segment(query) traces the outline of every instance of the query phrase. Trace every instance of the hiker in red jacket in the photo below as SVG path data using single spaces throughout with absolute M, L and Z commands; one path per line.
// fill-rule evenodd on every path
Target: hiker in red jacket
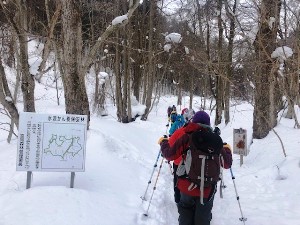
M 186 108 L 182 110 L 182 116 L 184 117 L 185 123 L 184 127 L 182 127 L 174 131 L 169 137 L 169 142 L 170 146 L 173 146 L 178 137 L 182 136 L 185 132 L 184 128 L 192 119 L 195 114 L 195 111 L 192 109 L 188 109 Z M 181 161 L 182 157 L 180 155 L 180 157 L 174 160 L 173 163 L 173 171 L 174 179 L 173 177 L 174 187 L 174 198 L 176 203 L 179 203 L 180 197 L 180 192 L 178 188 L 177 187 L 177 181 L 178 177 L 176 173 L 178 166 Z
M 213 205 L 214 195 L 217 189 L 216 184 L 204 188 L 202 195 L 200 192 L 200 188 L 195 188 L 193 183 L 186 177 L 179 177 L 177 183 L 177 187 L 180 191 L 180 200 L 177 205 L 179 214 L 179 225 L 209 225 L 212 218 L 212 214 L 211 212 Z M 199 130 L 213 132 L 213 130 L 210 126 L 210 118 L 208 114 L 203 111 L 199 111 L 194 116 L 192 122 L 181 128 L 175 131 L 169 140 L 166 138 L 160 138 L 159 143 L 161 146 L 161 152 L 166 159 L 170 161 L 175 160 L 183 155 L 189 147 L 189 134 Z M 231 149 L 224 147 L 220 150 L 224 160 L 222 167 L 226 169 L 230 168 L 232 163 L 232 158 Z M 200 196 L 203 196 L 203 204 L 200 203 Z

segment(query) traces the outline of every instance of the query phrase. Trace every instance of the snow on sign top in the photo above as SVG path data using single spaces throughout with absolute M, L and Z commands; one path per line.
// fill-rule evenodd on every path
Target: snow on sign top
M 290 48 L 286 46 L 284 46 L 276 48 L 272 54 L 271 53 L 271 58 L 278 58 L 278 59 L 283 61 L 292 56 L 293 54 L 293 50 Z
M 168 42 L 176 43 L 180 43 L 182 40 L 181 34 L 175 33 L 171 33 L 167 35 L 166 35 L 165 40 L 168 44 Z
M 119 16 L 112 20 L 112 25 L 113 25 L 124 23 L 122 22 L 128 19 L 128 16 L 126 15 L 121 15 L 123 16 Z

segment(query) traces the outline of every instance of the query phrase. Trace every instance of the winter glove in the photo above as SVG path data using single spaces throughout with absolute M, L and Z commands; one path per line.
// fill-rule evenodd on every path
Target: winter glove
M 168 137 L 165 135 L 163 137 L 159 138 L 158 142 L 159 146 L 163 141 L 168 141 Z
M 225 142 L 224 144 L 223 142 L 223 147 L 225 151 L 230 152 L 232 155 L 232 150 L 230 145 Z

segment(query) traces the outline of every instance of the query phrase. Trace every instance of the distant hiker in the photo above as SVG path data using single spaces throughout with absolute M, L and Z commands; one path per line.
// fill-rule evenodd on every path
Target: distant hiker
M 195 113 L 193 109 L 184 108 L 181 113 L 181 115 L 179 115 L 177 114 L 175 122 L 172 125 L 169 131 L 169 136 L 171 136 L 175 131 L 183 126 L 191 120 Z
M 169 119 L 172 111 L 172 107 L 170 105 L 167 110 L 168 119 Z
M 178 179 L 177 186 L 180 191 L 180 199 L 177 205 L 179 214 L 179 225 L 209 225 L 212 218 L 212 214 L 211 212 L 213 205 L 214 195 L 217 190 L 217 182 L 220 178 L 221 170 L 220 166 L 227 169 L 231 167 L 232 161 L 232 156 L 231 151 L 228 147 L 223 147 L 223 142 L 219 135 L 213 132 L 213 130 L 210 126 L 210 117 L 205 111 L 199 111 L 194 116 L 191 122 L 185 126 L 175 131 L 168 141 L 166 137 L 158 139 L 161 146 L 161 152 L 166 159 L 172 161 L 182 156 L 182 160 L 177 170 Z
M 183 110 L 182 108 L 181 115 L 187 114 L 186 113 L 188 112 L 188 108 L 184 108 Z
M 186 108 L 182 110 L 182 114 L 185 120 L 185 123 L 190 122 L 190 121 L 193 117 L 195 115 L 195 111 L 192 109 L 188 109 Z
M 172 111 L 178 112 L 177 111 L 176 106 L 174 104 L 172 107 Z
M 176 124 L 177 120 L 171 127 L 169 133 L 169 140 L 170 146 L 172 146 L 178 138 L 184 134 L 185 133 L 185 129 L 181 126 L 180 127 Z M 173 163 L 173 171 L 174 179 L 173 177 L 174 185 L 174 198 L 176 203 L 179 203 L 180 197 L 180 192 L 178 188 L 177 187 L 177 182 L 178 178 L 177 174 L 176 174 L 179 163 L 181 162 L 182 156 L 180 156 L 180 157 L 174 160 Z M 190 122 L 193 117 L 195 113 L 196 112 L 192 109 L 188 109 L 186 108 L 182 110 L 181 121 L 184 117 L 185 125 L 185 126 Z M 176 133 L 173 132 L 177 131 L 176 132 Z
M 168 124 L 166 125 L 168 128 L 169 124 L 170 122 L 171 124 L 171 125 L 175 122 L 177 117 L 177 112 L 176 107 L 174 104 L 171 108 L 171 106 L 168 107 Z
M 177 113 L 175 120 L 172 124 L 169 130 L 169 136 L 171 136 L 174 132 L 185 124 L 185 120 L 183 116 L 184 115 L 178 114 Z

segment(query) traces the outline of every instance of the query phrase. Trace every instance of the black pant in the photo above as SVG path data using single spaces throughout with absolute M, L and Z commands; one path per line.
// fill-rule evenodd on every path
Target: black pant
M 176 172 L 178 167 L 179 166 L 173 163 L 173 174 L 174 176 L 173 180 L 174 194 L 174 198 L 176 203 L 179 203 L 180 199 L 180 191 L 177 187 L 177 183 L 178 177 L 176 174 Z
M 204 204 L 203 206 L 200 202 L 200 197 L 195 197 L 186 195 L 182 193 L 181 194 L 180 202 L 176 205 L 178 206 L 179 219 L 179 225 L 210 225 L 210 222 L 212 218 L 212 214 L 211 212 L 213 205 L 214 196 L 212 196 L 209 200 L 207 199 L 202 199 L 204 200 Z

